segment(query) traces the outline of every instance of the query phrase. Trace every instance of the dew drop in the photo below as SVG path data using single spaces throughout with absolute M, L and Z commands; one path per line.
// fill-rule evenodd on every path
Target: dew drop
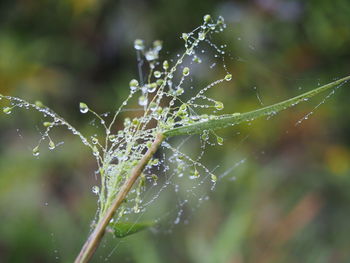
M 33 148 L 32 152 L 33 156 L 39 156 L 40 155 L 39 146 L 35 146 L 37 147 Z
M 166 59 L 163 63 L 163 69 L 166 70 L 169 68 L 169 64 L 167 60 Z
M 182 33 L 182 37 L 186 42 L 188 40 L 189 36 L 187 33 Z
M 132 79 L 129 83 L 130 88 L 133 92 L 134 91 L 138 88 L 139 84 L 139 83 L 136 79 Z
M 187 67 L 186 66 L 183 70 L 183 76 L 188 76 L 190 72 L 190 69 Z
M 93 136 L 91 138 L 93 144 L 97 144 L 99 142 L 97 138 Z
M 141 95 L 138 100 L 139 105 L 142 106 L 146 106 L 148 102 L 148 100 L 146 96 L 145 95 Z
M 99 152 L 97 147 L 95 145 L 93 148 L 93 154 L 96 158 L 97 157 L 99 156 Z
M 208 14 L 204 16 L 203 19 L 205 23 L 206 23 L 210 22 L 211 18 L 212 17 Z
M 52 126 L 52 123 L 50 122 L 44 122 L 43 125 L 44 127 L 48 127 Z
M 203 32 L 199 32 L 198 37 L 199 40 L 204 40 L 205 38 L 205 33 Z
M 217 136 L 217 141 L 218 145 L 223 145 L 224 140 L 223 139 L 222 137 Z
M 49 146 L 48 146 L 50 150 L 51 150 L 55 149 L 56 145 L 55 144 L 51 139 L 49 142 Z
M 230 81 L 232 78 L 232 74 L 227 74 L 225 77 L 226 82 L 227 81 Z
M 148 50 L 145 54 L 145 57 L 147 61 L 153 61 L 158 59 L 158 51 L 154 50 L 150 49 L 152 50 Z
M 162 48 L 162 44 L 164 43 L 160 40 L 155 40 L 153 43 L 154 51 L 155 49 L 158 53 Z
M 149 106 L 151 111 L 155 111 L 156 110 L 158 105 L 156 104 L 158 103 L 152 102 L 151 102 Z
M 224 104 L 223 103 L 219 101 L 215 101 L 215 108 L 218 110 L 222 110 L 224 108 Z
M 159 86 L 163 85 L 164 81 L 163 79 L 158 79 L 156 82 L 158 86 Z
M 157 85 L 156 83 L 152 83 L 147 86 L 147 91 L 150 93 L 152 93 L 156 91 Z
M 193 59 L 194 62 L 198 63 L 198 64 L 202 62 L 202 60 L 198 57 L 196 55 Z
M 156 78 L 160 78 L 161 76 L 161 72 L 159 71 L 155 71 L 154 74 L 155 79 Z
M 3 112 L 6 114 L 11 114 L 12 110 L 13 109 L 9 107 L 5 107 L 4 109 L 3 107 Z
M 114 135 L 109 135 L 108 138 L 110 142 L 115 142 L 116 138 L 116 136 Z
M 201 137 L 202 140 L 207 141 L 209 138 L 208 132 L 204 131 Z
M 35 101 L 35 105 L 40 108 L 43 108 L 44 106 L 44 104 L 40 101 Z
M 176 91 L 176 95 L 179 96 L 183 94 L 184 93 L 184 89 L 182 88 L 178 88 Z
M 134 42 L 134 48 L 137 50 L 144 50 L 145 46 L 144 45 L 144 41 L 140 39 L 136 39 Z
M 89 110 L 88 106 L 84 103 L 82 102 L 80 102 L 79 106 L 80 112 L 84 114 L 88 112 Z
M 99 194 L 99 187 L 97 186 L 93 186 L 92 188 L 92 192 L 97 195 Z

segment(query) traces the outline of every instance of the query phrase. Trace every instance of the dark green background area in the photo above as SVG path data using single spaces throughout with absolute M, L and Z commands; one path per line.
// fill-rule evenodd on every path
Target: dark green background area
M 227 44 L 226 66 L 233 75 L 233 80 L 211 91 L 210 95 L 225 103 L 224 113 L 241 112 L 261 107 L 257 94 L 266 106 L 350 74 L 350 2 L 346 0 L 277 1 L 273 0 L 239 1 L 168 1 L 164 0 L 154 1 L 43 0 L 11 1 L 2 0 L 0 4 L 0 93 L 22 97 L 32 101 L 41 100 L 84 132 L 91 133 L 95 132 L 89 122 L 91 118 L 79 114 L 78 105 L 82 100 L 98 112 L 106 112 L 116 108 L 128 94 L 128 82 L 138 76 L 133 41 L 139 37 L 150 43 L 157 38 L 164 41 L 162 56 L 168 59 L 183 51 L 183 42 L 180 38 L 181 33 L 190 31 L 202 22 L 203 15 L 210 13 L 214 18 L 222 14 L 227 24 L 227 29 L 215 38 L 215 42 Z M 218 165 L 221 173 L 228 170 L 235 163 L 245 160 L 217 184 L 215 191 L 208 191 L 210 199 L 195 209 L 186 208 L 184 212 L 189 219 L 188 224 L 175 225 L 166 217 L 157 231 L 147 231 L 127 237 L 120 242 L 109 235 L 92 262 L 103 262 L 117 244 L 117 250 L 108 258 L 110 262 L 221 262 L 225 263 L 258 262 L 350 262 L 350 232 L 349 228 L 350 208 L 350 145 L 349 84 L 346 84 L 316 109 L 310 117 L 299 125 L 294 124 L 323 101 L 327 93 L 267 120 L 263 119 L 218 132 L 225 140 L 224 146 L 208 148 L 203 162 L 212 169 Z M 0 262 L 72 262 L 87 236 L 96 208 L 96 198 L 90 188 L 97 183 L 94 176 L 94 160 L 76 138 L 61 130 L 55 131 L 52 138 L 65 143 L 54 151 L 43 149 L 39 159 L 33 158 L 31 150 L 37 143 L 43 119 L 38 113 L 17 110 L 10 115 L 0 114 Z M 170 191 L 159 197 L 160 206 L 150 212 L 149 218 L 158 218 L 174 209 L 174 203 L 166 201 L 176 198 Z M 193 76 L 200 83 L 209 83 L 223 76 L 225 72 L 221 65 L 212 70 L 207 67 Z M 199 152 L 194 143 L 187 151 Z

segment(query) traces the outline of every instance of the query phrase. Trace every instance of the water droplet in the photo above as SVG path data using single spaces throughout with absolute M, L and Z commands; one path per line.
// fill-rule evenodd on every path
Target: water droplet
M 188 76 L 190 72 L 190 69 L 187 67 L 186 66 L 183 70 L 183 76 Z
M 222 137 L 217 136 L 217 141 L 218 145 L 223 145 L 224 140 L 223 139 Z
M 193 61 L 197 63 L 201 63 L 202 61 L 199 57 L 195 56 L 193 59 Z
M 88 106 L 84 103 L 82 102 L 80 102 L 79 106 L 80 112 L 84 114 L 88 112 L 89 110 Z
M 152 102 L 151 102 L 149 106 L 151 111 L 155 111 L 156 110 L 158 105 L 156 104 L 158 103 Z
M 222 110 L 224 108 L 224 104 L 223 103 L 219 101 L 215 101 L 215 108 L 218 110 Z
M 40 108 L 43 108 L 44 106 L 42 102 L 40 101 L 35 101 L 35 105 Z
M 93 144 L 97 144 L 99 142 L 97 138 L 93 136 L 91 136 L 91 139 Z
M 199 31 L 198 38 L 198 39 L 202 41 L 203 40 L 205 39 L 205 33 L 201 31 L 200 33 Z
M 182 88 L 178 88 L 176 91 L 176 95 L 179 96 L 183 94 L 184 93 L 184 89 Z
M 157 84 L 155 82 L 150 84 L 147 86 L 147 90 L 150 94 L 151 93 L 155 92 L 157 88 Z
M 108 137 L 109 141 L 114 142 L 116 140 L 116 136 L 114 135 L 109 135 Z
M 92 188 L 92 192 L 97 195 L 99 194 L 99 187 L 97 186 L 93 186 Z
M 202 140 L 207 141 L 209 139 L 209 135 L 208 132 L 204 131 L 201 137 Z
M 169 68 L 169 64 L 167 60 L 166 59 L 163 63 L 163 69 L 166 70 Z
M 139 105 L 142 106 L 146 106 L 148 102 L 148 100 L 146 96 L 145 95 L 141 95 L 138 100 Z
M 162 48 L 162 41 L 160 40 L 155 40 L 153 43 L 154 51 L 155 49 L 158 53 Z
M 139 84 L 139 83 L 136 79 L 132 79 L 129 83 L 130 88 L 133 92 L 134 91 L 138 88 Z
M 145 46 L 144 45 L 144 41 L 140 39 L 136 39 L 134 42 L 134 48 L 137 50 L 144 50 Z
M 155 71 L 154 74 L 155 79 L 156 78 L 160 78 L 161 76 L 161 72 L 159 71 Z
M 35 146 L 37 147 L 33 148 L 32 152 L 33 154 L 33 156 L 39 156 L 40 155 L 39 146 Z
M 96 158 L 97 157 L 99 156 L 99 152 L 97 147 L 95 145 L 93 148 L 93 154 Z
M 137 204 L 136 206 L 135 204 L 134 209 L 134 213 L 139 213 L 140 211 L 140 209 Z
M 200 177 L 200 175 L 197 169 L 195 169 L 193 173 L 193 176 L 196 178 Z
M 146 60 L 149 61 L 153 61 L 158 59 L 158 51 L 157 51 L 153 49 L 149 50 L 148 50 L 145 55 Z
M 188 40 L 189 36 L 187 33 L 182 33 L 182 37 L 186 42 Z
M 13 109 L 9 107 L 5 107 L 4 109 L 3 107 L 3 112 L 6 114 L 11 114 L 12 110 Z
M 43 125 L 44 127 L 48 127 L 52 126 L 52 123 L 50 122 L 44 122 Z
M 48 146 L 50 150 L 51 150 L 55 149 L 56 145 L 55 144 L 51 139 L 49 142 L 49 146 Z
M 211 176 L 212 183 L 213 181 L 214 183 L 217 182 L 217 176 L 213 174 Z
M 230 81 L 232 78 L 232 74 L 227 74 L 225 77 L 226 82 L 227 81 Z
M 138 126 L 140 123 L 139 119 L 135 118 L 132 120 L 132 124 L 135 126 Z
M 156 82 L 158 86 L 162 86 L 164 82 L 164 80 L 162 79 L 158 79 Z
M 208 14 L 204 16 L 203 19 L 205 23 L 206 23 L 210 22 L 211 18 L 212 17 Z

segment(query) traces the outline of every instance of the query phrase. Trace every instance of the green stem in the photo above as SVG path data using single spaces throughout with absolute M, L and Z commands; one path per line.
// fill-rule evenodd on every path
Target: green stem
M 92 257 L 95 251 L 99 245 L 102 239 L 104 234 L 107 227 L 114 215 L 116 211 L 120 206 L 124 200 L 134 184 L 152 157 L 160 146 L 164 138 L 163 134 L 158 134 L 155 139 L 152 145 L 145 154 L 140 161 L 136 167 L 132 170 L 130 175 L 121 188 L 113 202 L 107 211 L 102 219 L 101 218 L 93 231 L 85 243 L 75 261 L 75 263 L 85 263 L 89 261 Z

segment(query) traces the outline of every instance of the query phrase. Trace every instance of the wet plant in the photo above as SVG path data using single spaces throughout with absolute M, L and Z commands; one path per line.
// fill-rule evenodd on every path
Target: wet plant
M 144 70 L 142 65 L 145 60 L 148 72 L 145 79 L 141 73 L 138 79 L 132 79 L 129 83 L 130 94 L 110 117 L 96 113 L 90 106 L 83 102 L 79 104 L 80 114 L 90 114 L 96 118 L 103 128 L 103 135 L 85 136 L 62 117 L 41 102 L 30 103 L 20 98 L 4 95 L 0 95 L 0 99 L 8 104 L 3 109 L 3 113 L 10 115 L 12 111 L 18 108 L 38 110 L 47 119 L 43 124 L 44 130 L 37 146 L 33 148 L 33 155 L 38 156 L 45 142 L 52 151 L 56 146 L 54 141 L 50 136 L 50 132 L 57 127 L 64 126 L 75 135 L 79 137 L 82 143 L 89 148 L 97 163 L 100 185 L 92 187 L 92 192 L 98 196 L 98 210 L 97 215 L 92 225 L 92 230 L 75 262 L 87 262 L 92 257 L 108 227 L 118 237 L 122 237 L 148 227 L 148 223 L 133 223 L 123 222 L 125 217 L 130 214 L 143 212 L 148 205 L 143 202 L 142 194 L 148 185 L 157 184 L 158 175 L 153 173 L 155 167 L 167 166 L 166 161 L 176 162 L 175 174 L 179 177 L 187 175 L 194 180 L 200 177 L 207 177 L 214 186 L 217 181 L 217 176 L 198 160 L 194 160 L 171 145 L 169 138 L 174 136 L 198 134 L 204 143 L 214 138 L 216 144 L 220 145 L 224 143 L 222 138 L 216 135 L 215 130 L 236 125 L 245 122 L 250 122 L 262 116 L 270 117 L 281 111 L 294 106 L 324 91 L 339 87 L 349 80 L 350 76 L 335 81 L 284 101 L 249 112 L 225 114 L 217 114 L 225 108 L 222 102 L 207 96 L 209 90 L 215 88 L 224 82 L 232 81 L 232 75 L 224 66 L 225 74 L 205 87 L 193 90 L 188 83 L 193 68 L 202 62 L 198 49 L 203 44 L 208 44 L 215 49 L 220 56 L 225 54 L 224 47 L 219 47 L 211 42 L 212 36 L 223 31 L 226 26 L 222 17 L 215 20 L 209 15 L 205 15 L 201 26 L 188 33 L 183 33 L 181 37 L 185 44 L 183 53 L 178 55 L 175 60 L 160 60 L 160 53 L 162 49 L 162 42 L 158 40 L 153 42 L 152 47 L 147 47 L 144 41 L 139 39 L 135 40 L 134 45 L 138 57 L 140 72 Z M 137 100 L 141 109 L 138 117 L 124 119 L 123 129 L 117 131 L 116 126 L 119 115 L 133 100 Z M 154 157 L 159 148 L 163 148 L 173 152 L 174 156 L 168 160 L 160 159 Z

